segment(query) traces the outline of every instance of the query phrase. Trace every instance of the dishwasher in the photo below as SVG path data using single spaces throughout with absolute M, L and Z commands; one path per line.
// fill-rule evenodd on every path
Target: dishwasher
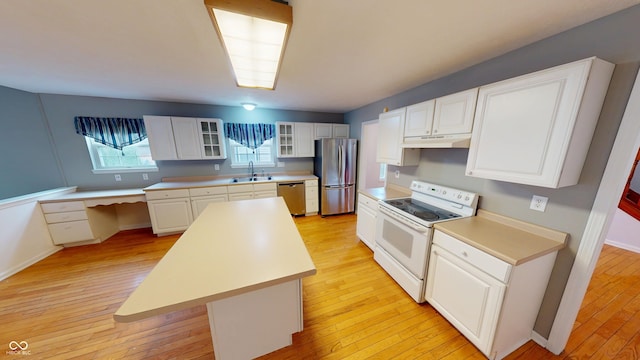
M 278 184 L 277 192 L 279 196 L 283 197 L 287 205 L 289 210 L 292 215 L 303 215 L 306 213 L 305 192 L 305 186 L 303 181 L 298 181 L 294 182 L 283 182 Z

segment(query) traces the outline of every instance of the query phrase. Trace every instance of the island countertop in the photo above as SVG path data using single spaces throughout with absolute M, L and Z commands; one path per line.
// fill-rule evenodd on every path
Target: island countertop
M 117 322 L 130 322 L 165 313 L 195 306 L 279 284 L 315 274 L 316 269 L 282 197 L 217 203 L 209 205 L 179 239 L 113 316 Z

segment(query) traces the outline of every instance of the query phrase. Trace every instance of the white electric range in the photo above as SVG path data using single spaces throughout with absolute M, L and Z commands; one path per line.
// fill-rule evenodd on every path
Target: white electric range
M 433 234 L 433 224 L 440 222 L 458 219 L 475 215 L 479 195 L 475 193 L 420 181 L 413 181 L 410 187 L 412 191 L 411 197 L 398 199 L 380 200 L 376 234 L 376 246 L 374 250 L 374 258 L 383 268 L 416 302 L 420 303 L 425 301 L 424 295 L 427 265 Z

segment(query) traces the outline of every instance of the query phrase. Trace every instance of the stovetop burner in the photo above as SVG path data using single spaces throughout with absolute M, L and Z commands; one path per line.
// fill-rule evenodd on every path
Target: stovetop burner
M 461 215 L 450 212 L 411 198 L 402 198 L 400 199 L 385 200 L 386 203 L 402 211 L 410 214 L 424 221 L 431 222 L 459 217 Z

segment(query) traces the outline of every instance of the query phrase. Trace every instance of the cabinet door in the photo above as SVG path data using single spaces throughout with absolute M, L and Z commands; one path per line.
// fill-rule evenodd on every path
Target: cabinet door
M 435 108 L 433 124 L 433 135 L 443 135 L 471 133 L 473 125 L 475 111 L 478 92 L 478 88 L 472 89 L 435 99 Z
M 430 256 L 425 297 L 428 302 L 435 308 L 488 357 L 489 356 L 495 333 L 506 286 L 502 283 L 433 243 Z
M 290 122 L 277 122 L 276 125 L 277 147 L 277 157 L 295 157 L 294 150 L 294 123 Z
M 188 228 L 192 221 L 192 212 L 189 198 L 185 198 L 181 199 L 155 200 L 147 202 L 154 234 L 158 234 L 183 231 Z
M 418 137 L 431 135 L 435 105 L 435 99 L 423 102 L 406 107 L 406 118 L 404 132 L 404 137 Z
M 154 116 L 144 115 L 144 120 L 145 128 L 147 133 L 150 150 L 153 160 L 178 160 L 171 121 L 171 118 L 166 116 Z
M 316 139 L 327 138 L 331 138 L 332 136 L 332 124 L 328 123 L 314 123 L 314 138 Z
M 375 246 L 375 242 L 377 221 L 377 203 L 373 200 L 361 195 L 359 194 L 356 231 L 357 236 L 361 239 L 363 243 L 373 250 Z
M 219 194 L 217 195 L 213 195 L 204 197 L 200 197 L 192 198 L 191 202 L 193 217 L 194 221 L 201 213 L 210 203 L 223 202 L 229 201 L 227 194 Z
M 314 128 L 313 123 L 295 123 L 294 130 L 294 153 L 296 157 L 313 157 L 315 152 L 314 141 Z
M 376 162 L 400 166 L 418 165 L 419 160 L 419 149 L 403 149 L 401 145 L 404 136 L 405 114 L 405 108 L 401 108 L 383 113 L 379 115 L 378 136 L 378 140 L 376 158 Z
M 481 87 L 479 93 L 474 127 L 466 170 L 467 175 L 484 178 L 554 188 L 576 184 L 578 180 L 613 69 L 613 65 L 607 69 L 589 73 L 593 58 L 588 61 L 581 61 Z M 585 85 L 590 89 L 584 99 Z M 597 69 L 605 67 L 600 60 Z
M 226 150 L 223 132 L 223 123 L 221 119 L 198 119 L 199 127 L 201 159 L 226 159 Z
M 179 159 L 201 159 L 200 141 L 199 139 L 200 135 L 199 133 L 197 119 L 193 118 L 173 117 L 171 119 L 177 154 Z
M 349 138 L 349 134 L 350 128 L 349 124 L 331 124 L 332 130 L 332 137 L 335 138 Z

